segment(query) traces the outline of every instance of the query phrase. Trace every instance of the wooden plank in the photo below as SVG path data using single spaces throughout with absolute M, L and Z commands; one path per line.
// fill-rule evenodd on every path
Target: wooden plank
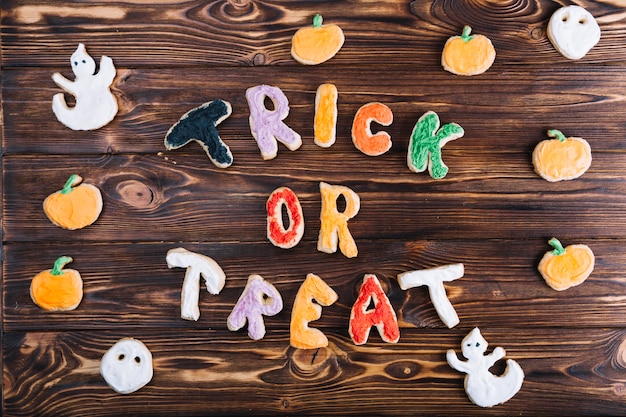
M 489 2 L 470 1 L 460 3 L 440 0 L 412 1 L 397 0 L 356 6 L 346 1 L 327 2 L 321 7 L 313 2 L 245 1 L 211 2 L 194 1 L 152 3 L 148 6 L 139 1 L 102 5 L 87 1 L 80 2 L 58 1 L 52 6 L 33 0 L 3 1 L 2 30 L 2 59 L 4 67 L 53 66 L 65 65 L 71 49 L 80 42 L 86 43 L 94 53 L 118 57 L 120 65 L 131 67 L 295 65 L 290 53 L 291 38 L 298 28 L 308 26 L 316 13 L 322 13 L 328 22 L 336 23 L 344 30 L 346 38 L 345 46 L 328 65 L 361 65 L 365 62 L 383 62 L 389 65 L 411 63 L 433 67 L 439 67 L 441 50 L 448 37 L 459 34 L 464 24 L 472 24 L 476 32 L 490 36 L 497 50 L 498 57 L 494 65 L 494 71 L 501 71 L 500 64 L 507 62 L 546 65 L 563 62 L 564 58 L 556 51 L 546 36 L 547 22 L 559 5 L 549 2 Z M 626 58 L 620 39 L 626 27 L 623 12 L 623 3 L 619 0 L 585 1 L 576 2 L 597 16 L 603 33 L 600 43 L 591 50 L 585 60 L 592 63 L 625 62 Z
M 395 280 L 400 273 L 459 262 L 465 265 L 464 278 L 446 284 L 448 297 L 456 310 L 463 326 L 475 325 L 505 328 L 576 327 L 621 326 L 626 324 L 626 298 L 622 295 L 626 252 L 624 241 L 588 239 L 564 243 L 586 243 L 594 250 L 598 267 L 584 284 L 562 292 L 554 291 L 546 285 L 536 269 L 539 260 L 550 248 L 545 239 L 522 240 L 372 241 L 358 242 L 360 251 L 357 260 L 317 252 L 315 243 L 305 243 L 288 252 L 268 244 L 248 243 L 195 244 L 191 243 L 107 244 L 85 245 L 80 243 L 8 245 L 5 249 L 3 306 L 5 330 L 12 331 L 60 330 L 125 328 L 132 329 L 178 328 L 181 333 L 194 329 L 227 329 L 226 321 L 241 294 L 250 274 L 259 274 L 274 284 L 283 297 L 284 310 L 276 316 L 266 318 L 267 327 L 276 330 L 288 330 L 295 295 L 308 273 L 314 273 L 324 279 L 339 295 L 338 303 L 324 308 L 322 318 L 315 322 L 315 327 L 341 330 L 347 334 L 350 311 L 355 302 L 364 274 L 373 273 L 380 279 L 403 327 L 445 328 L 435 310 L 425 287 L 402 291 Z M 167 251 L 180 246 L 215 259 L 227 275 L 226 286 L 218 296 L 210 295 L 202 288 L 200 295 L 200 318 L 197 323 L 180 319 L 180 294 L 185 270 L 176 268 L 168 269 L 165 260 Z M 31 279 L 39 272 L 50 268 L 58 256 L 72 256 L 74 260 L 70 267 L 78 270 L 83 277 L 85 294 L 81 306 L 75 311 L 58 313 L 44 312 L 31 301 L 29 291 Z M 246 339 L 243 331 L 229 335 L 231 341 Z
M 405 150 L 416 120 L 428 110 L 437 111 L 442 123 L 457 122 L 466 132 L 462 140 L 447 146 L 461 146 L 465 149 L 508 152 L 531 152 L 536 143 L 546 138 L 546 130 L 557 128 L 569 135 L 584 137 L 591 143 L 593 151 L 624 151 L 626 147 L 622 134 L 625 118 L 626 66 L 596 66 L 580 64 L 576 66 L 531 66 L 521 69 L 512 64 L 505 71 L 490 71 L 467 83 L 464 77 L 455 76 L 440 69 L 405 67 L 394 68 L 392 77 L 387 67 L 358 69 L 351 66 L 307 68 L 305 77 L 300 67 L 258 68 L 185 68 L 162 70 L 120 68 L 113 88 L 121 110 L 110 124 L 96 131 L 72 131 L 57 121 L 51 110 L 52 96 L 60 91 L 50 79 L 55 70 L 71 76 L 70 68 L 4 70 L 2 78 L 5 121 L 4 153 L 11 154 L 155 153 L 164 151 L 163 140 L 168 130 L 183 114 L 207 101 L 221 99 L 231 102 L 234 113 L 219 125 L 220 135 L 236 155 L 245 152 L 259 153 L 250 131 L 249 109 L 245 96 L 246 88 L 267 83 L 281 88 L 289 100 L 291 111 L 285 122 L 304 137 L 302 150 L 323 151 L 313 144 L 314 93 L 321 83 L 335 83 L 339 91 L 337 133 L 337 142 L 331 149 L 340 152 L 357 152 L 351 141 L 351 128 L 354 116 L 359 107 L 375 100 L 389 105 L 395 115 L 392 126 L 383 128 L 374 124 L 373 130 L 385 130 L 391 135 L 396 149 Z M 194 152 L 202 152 L 194 143 Z
M 625 15 L 623 0 L 576 1 L 598 18 L 603 38 L 582 61 L 570 61 L 560 55 L 545 36 L 548 18 L 561 5 L 549 0 L 527 1 L 438 0 L 365 2 L 312 2 L 232 0 L 215 2 L 170 0 L 121 2 L 5 0 L 0 18 L 0 98 L 2 230 L 1 363 L 3 368 L 2 415 L 330 415 L 623 415 L 626 407 L 626 301 L 623 272 L 626 265 L 625 98 L 626 84 Z M 51 97 L 60 90 L 50 79 L 54 71 L 71 77 L 69 56 L 81 41 L 95 57 L 112 56 L 119 71 L 112 87 L 121 109 L 111 124 L 95 131 L 73 132 L 57 121 L 51 110 Z M 503 405 L 486 410 L 471 403 L 463 390 L 463 376 L 445 364 L 446 349 L 460 350 L 461 339 L 475 326 L 480 326 L 492 349 L 499 345 L 524 368 L 526 379 L 520 393 Z M 278 85 L 288 97 L 291 111 L 285 122 L 303 136 L 303 147 L 292 153 L 281 146 L 277 159 L 264 162 L 250 132 L 245 89 L 260 84 Z M 218 127 L 236 160 L 228 169 L 215 168 L 196 144 L 174 151 L 164 151 L 164 133 L 189 109 L 218 98 L 232 102 L 233 114 Z M 348 186 L 361 196 L 361 210 L 349 225 L 360 252 L 356 259 L 317 251 L 321 181 Z M 549 184 L 532 171 L 531 151 L 551 127 L 590 141 L 594 159 L 590 170 L 577 180 Z M 365 273 L 377 274 L 398 317 L 402 336 L 397 344 L 384 344 L 375 330 L 366 345 L 356 346 L 348 336 L 350 313 Z M 451 170 L 443 181 L 409 171 L 405 163 L 409 136 L 418 117 L 428 110 L 437 111 L 443 123 L 456 122 L 465 127 L 465 137 L 446 145 L 442 157 Z M 129 396 L 115 394 L 99 375 L 99 360 L 107 349 L 121 337 L 138 337 L 150 347 L 155 359 L 155 377 L 149 385 Z M 55 226 L 43 215 L 42 201 L 76 172 L 103 190 L 104 210 L 97 223 L 82 230 L 66 231 Z M 330 347 L 302 352 L 289 346 L 289 323 L 295 295 L 308 272 L 321 276 L 340 296 L 312 325 L 330 337 Z M 178 246 L 215 258 L 228 276 L 220 295 L 200 294 L 200 319 L 196 322 L 180 319 L 180 296 L 184 269 L 167 269 L 165 254 Z M 85 298 L 76 310 L 62 313 L 44 312 L 29 298 L 30 279 L 62 255 L 71 255 L 84 280 Z M 226 321 L 252 273 L 262 275 L 279 289 L 286 305 L 278 315 L 265 318 L 268 335 L 261 341 L 250 340 L 245 329 L 229 332 Z M 559 293 L 545 285 L 536 267 L 554 235 L 566 244 L 587 243 L 596 254 L 596 267 L 586 283 Z M 467 24 L 491 38 L 497 50 L 496 64 L 485 74 L 465 78 L 446 73 L 439 63 L 444 42 Z M 266 238 L 265 201 L 279 186 L 291 186 L 302 202 L 306 225 L 303 242 L 291 250 L 276 249 Z M 345 30 L 346 42 L 336 57 L 320 66 L 302 66 L 289 53 L 292 34 L 319 12 Z M 399 289 L 398 273 L 460 262 L 465 264 L 465 277 L 444 286 L 461 322 L 450 330 L 440 320 L 425 288 Z M 356 109 L 372 100 L 388 104 L 395 116 L 391 127 L 372 126 L 390 132 L 394 143 L 391 151 L 376 159 L 361 154 L 351 142 L 350 129 Z M 340 89 L 336 145 L 324 150 L 313 144 L 314 99 L 317 86 L 330 81 Z M 502 360 L 491 371 L 503 372 Z
M 526 378 L 519 393 L 507 403 L 488 410 L 471 404 L 463 390 L 463 375 L 451 369 L 445 359 L 446 349 L 454 349 L 460 356 L 460 341 L 470 328 L 451 331 L 415 330 L 405 332 L 402 344 L 394 345 L 374 340 L 357 348 L 343 334 L 331 333 L 329 347 L 311 352 L 288 347 L 288 333 L 271 331 L 262 341 L 225 342 L 230 337 L 221 331 L 209 330 L 190 332 L 132 333 L 149 347 L 153 356 L 154 376 L 150 383 L 130 396 L 119 395 L 109 388 L 99 373 L 100 358 L 120 338 L 130 336 L 125 332 L 10 332 L 5 334 L 3 345 L 8 353 L 5 372 L 5 415 L 103 416 L 108 415 L 162 415 L 185 414 L 191 409 L 204 415 L 242 414 L 321 415 L 362 415 L 365 410 L 372 414 L 396 415 L 435 414 L 458 415 L 510 415 L 518 413 L 532 403 L 532 411 L 548 415 L 621 415 L 626 404 L 623 370 L 625 366 L 626 334 L 623 328 L 573 329 L 521 329 L 513 333 L 500 329 L 480 329 L 492 348 L 500 346 L 525 369 Z M 34 366 L 40 370 L 40 377 L 33 378 L 30 371 Z
M 426 173 L 414 174 L 405 165 L 406 156 L 396 154 L 371 160 L 354 152 L 332 159 L 325 152 L 316 152 L 317 160 L 310 154 L 293 152 L 268 164 L 255 154 L 226 170 L 213 168 L 204 155 L 174 164 L 157 155 L 141 155 L 53 157 L 47 156 L 5 157 L 5 201 L 4 224 L 6 241 L 170 241 L 253 242 L 266 241 L 266 220 L 265 202 L 272 191 L 281 186 L 290 186 L 301 200 L 305 218 L 305 240 L 316 240 L 319 232 L 320 181 L 348 186 L 358 194 L 362 202 L 360 212 L 348 224 L 355 239 L 426 239 L 540 237 L 554 234 L 564 237 L 621 238 L 626 227 L 626 184 L 620 179 L 624 168 L 624 156 L 610 153 L 597 155 L 592 170 L 576 181 L 549 184 L 534 173 L 527 154 L 473 155 L 465 151 L 445 151 L 444 158 L 452 172 L 443 180 L 432 180 Z M 79 231 L 67 231 L 54 226 L 43 213 L 42 202 L 49 194 L 59 190 L 72 173 L 79 174 L 102 190 L 105 202 L 103 212 L 95 224 Z M 496 159 L 504 162 L 494 165 Z

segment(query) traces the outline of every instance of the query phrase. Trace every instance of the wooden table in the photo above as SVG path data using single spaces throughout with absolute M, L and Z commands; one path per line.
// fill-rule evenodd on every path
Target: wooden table
M 186 415 L 236 414 L 407 415 L 622 415 L 626 414 L 626 6 L 623 0 L 577 1 L 598 19 L 603 37 L 584 59 L 572 62 L 558 53 L 545 35 L 549 18 L 565 2 L 520 0 L 303 2 L 254 0 L 127 2 L 4 0 L 2 4 L 2 213 L 3 225 L 2 314 L 3 414 L 7 416 Z M 52 96 L 61 91 L 50 78 L 55 71 L 73 79 L 68 59 L 80 41 L 98 62 L 102 54 L 112 57 L 118 71 L 112 88 L 120 108 L 113 122 L 98 130 L 82 132 L 64 128 L 51 111 Z M 464 376 L 446 364 L 447 349 L 459 351 L 462 338 L 477 325 L 492 348 L 499 346 L 524 369 L 526 377 L 520 392 L 506 403 L 486 410 L 471 403 L 463 389 Z M 245 89 L 262 84 L 280 87 L 292 108 L 285 122 L 303 137 L 303 146 L 293 153 L 281 145 L 276 159 L 264 161 L 250 132 Z M 196 143 L 172 152 L 164 150 L 164 134 L 186 111 L 217 98 L 231 102 L 233 113 L 218 128 L 235 161 L 226 169 L 216 168 Z M 592 168 L 577 180 L 549 183 L 533 172 L 530 153 L 552 128 L 587 139 L 593 150 Z M 319 252 L 320 182 L 347 186 L 359 195 L 362 209 L 348 224 L 359 251 L 357 258 Z M 397 344 L 384 343 L 374 329 L 365 345 L 355 346 L 348 334 L 350 313 L 365 274 L 377 275 L 397 315 L 402 334 Z M 69 232 L 53 225 L 43 213 L 42 202 L 75 172 L 101 189 L 105 207 L 95 225 Z M 466 134 L 443 147 L 443 159 L 450 169 L 444 180 L 411 172 L 406 166 L 407 143 L 418 117 L 432 109 L 444 123 L 457 122 Z M 216 259 L 228 278 L 220 295 L 200 294 L 200 318 L 197 322 L 180 319 L 180 298 L 184 269 L 167 267 L 165 253 L 178 246 Z M 289 347 L 290 318 L 295 294 L 308 273 L 316 274 L 338 293 L 339 299 L 310 324 L 328 336 L 329 347 L 306 351 Z M 140 338 L 153 353 L 154 377 L 148 385 L 128 396 L 115 393 L 99 374 L 100 359 L 122 337 Z M 84 299 L 75 311 L 51 313 L 38 308 L 28 295 L 31 278 L 65 254 L 84 278 Z M 250 340 L 245 329 L 231 333 L 225 323 L 251 274 L 260 274 L 281 292 L 285 309 L 266 320 L 267 334 L 261 341 Z M 584 284 L 558 293 L 547 286 L 536 269 L 553 235 L 566 244 L 589 244 L 596 256 L 595 270 Z M 494 66 L 484 74 L 472 77 L 455 76 L 440 68 L 441 51 L 447 38 L 460 32 L 465 23 L 491 39 L 498 53 Z M 319 66 L 301 66 L 290 57 L 291 37 L 318 13 L 344 29 L 346 43 L 333 59 Z M 300 199 L 305 219 L 304 239 L 291 250 L 278 249 L 267 240 L 265 203 L 272 190 L 289 186 Z M 400 289 L 396 278 L 399 273 L 456 263 L 465 264 L 465 276 L 444 286 L 461 323 L 449 330 L 438 317 L 426 288 Z M 392 135 L 392 149 L 380 157 L 365 156 L 352 145 L 349 132 L 358 107 L 379 100 L 395 114 L 391 126 L 371 125 Z M 333 82 L 339 91 L 337 142 L 325 150 L 313 144 L 314 99 L 318 85 Z M 492 371 L 503 372 L 503 360 Z

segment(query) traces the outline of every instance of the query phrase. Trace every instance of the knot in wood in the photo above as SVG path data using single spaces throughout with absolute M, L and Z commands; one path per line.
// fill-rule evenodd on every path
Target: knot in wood
M 388 375 L 394 379 L 403 380 L 411 379 L 418 375 L 422 367 L 416 362 L 405 361 L 390 363 L 385 369 Z
M 253 58 L 252 60 L 252 64 L 255 66 L 261 66 L 265 64 L 266 60 L 266 55 L 263 53 L 256 53 Z
M 249 14 L 253 12 L 254 8 L 253 2 L 250 0 L 229 0 L 223 9 L 226 14 L 232 17 L 242 17 Z
M 333 352 L 326 347 L 315 349 L 295 349 L 291 356 L 291 369 L 293 373 L 302 378 L 313 378 L 325 375 L 327 369 L 331 364 L 333 356 Z
M 118 193 L 122 198 L 123 201 L 130 206 L 138 208 L 144 208 L 149 206 L 154 201 L 154 194 L 150 187 L 143 183 L 137 180 L 126 180 L 119 183 L 116 189 Z

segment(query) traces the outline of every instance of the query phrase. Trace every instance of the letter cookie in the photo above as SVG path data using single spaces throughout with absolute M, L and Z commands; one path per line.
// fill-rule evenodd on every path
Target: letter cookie
M 296 246 L 302 238 L 304 233 L 304 221 L 302 209 L 298 199 L 294 192 L 290 189 L 286 187 L 281 187 L 272 192 L 266 204 L 267 212 L 267 236 L 271 243 L 278 247 L 287 249 Z M 287 209 L 289 219 L 289 228 L 285 229 L 282 218 L 282 209 L 283 204 Z
M 327 148 L 331 146 L 335 143 L 336 139 L 337 107 L 338 92 L 335 84 L 321 84 L 316 91 L 315 106 L 314 129 L 314 143 L 320 147 Z
M 382 131 L 375 134 L 371 133 L 371 122 L 374 121 L 384 126 L 389 126 L 393 121 L 393 114 L 390 108 L 383 104 L 378 102 L 374 102 L 363 105 L 357 112 L 354 118 L 351 134 L 353 143 L 358 150 L 369 156 L 378 156 L 387 152 L 392 146 L 391 136 L 386 132 Z
M 349 333 L 351 338 L 356 345 L 361 345 L 366 343 L 372 326 L 376 327 L 383 341 L 390 343 L 398 343 L 400 336 L 400 332 L 395 312 L 382 288 L 381 284 L 376 276 L 371 274 L 366 274 L 358 296 L 352 308 L 349 326 Z M 370 302 L 374 303 L 374 310 L 367 310 Z
M 264 160 L 272 159 L 276 157 L 278 150 L 278 141 L 284 144 L 288 149 L 293 151 L 299 148 L 302 143 L 301 136 L 286 125 L 283 121 L 288 115 L 289 111 L 288 99 L 280 89 L 276 87 L 265 85 L 260 85 L 246 89 L 246 97 L 250 110 L 249 120 L 251 132 L 256 141 Z M 266 108 L 264 102 L 266 97 L 272 100 L 274 106 L 274 110 L 270 110 Z
M 555 129 L 548 131 L 548 136 L 555 138 L 539 142 L 532 153 L 532 161 L 536 173 L 548 181 L 553 182 L 567 180 L 571 180 L 579 177 L 585 173 L 591 165 L 592 159 L 591 149 L 589 144 L 586 140 L 576 137 L 571 137 L 567 138 L 559 131 Z
M 227 320 L 227 326 L 229 330 L 234 331 L 241 329 L 248 322 L 248 334 L 251 339 L 256 340 L 262 339 L 265 335 L 266 331 L 262 315 L 273 316 L 279 313 L 283 307 L 283 302 L 280 294 L 276 288 L 271 284 L 258 275 L 250 275 L 245 288 Z
M 438 115 L 432 111 L 428 111 L 419 118 L 413 130 L 410 140 L 407 157 L 407 161 L 409 169 L 414 172 L 423 172 L 428 168 L 431 177 L 435 179 L 440 179 L 445 177 L 448 172 L 448 168 L 444 163 L 441 156 L 441 150 L 446 143 L 464 136 L 464 131 L 462 127 L 455 123 L 450 123 L 446 124 L 439 129 L 440 123 Z
M 218 99 L 204 104 L 191 110 L 183 115 L 177 123 L 170 128 L 165 137 L 164 143 L 167 150 L 177 149 L 184 146 L 193 140 L 200 144 L 215 166 L 222 168 L 226 168 L 233 164 L 233 157 L 229 147 L 223 142 L 219 135 L 217 127 L 221 122 L 230 116 L 232 112 L 232 108 L 229 102 Z
M 481 74 L 488 70 L 492 65 L 495 60 L 496 52 L 494 47 L 489 38 L 483 35 L 470 35 L 472 28 L 469 26 L 465 26 L 461 36 L 454 36 L 449 38 L 444 46 L 441 59 L 442 65 L 445 70 L 457 75 L 469 76 Z
M 594 17 L 586 10 L 580 6 L 573 5 L 560 8 L 552 15 L 548 24 L 547 34 L 554 47 L 564 56 L 569 59 L 574 60 L 581 59 L 599 42 L 601 35 L 601 31 L 599 26 Z
M 321 218 L 321 223 L 317 247 L 318 251 L 329 253 L 336 253 L 338 240 L 341 252 L 348 258 L 352 258 L 358 256 L 358 250 L 355 242 L 351 235 L 347 225 L 348 220 L 356 216 L 360 208 L 360 198 L 355 192 L 345 186 L 333 185 L 321 182 L 320 189 L 322 199 L 320 220 Z M 340 195 L 344 196 L 346 203 L 346 207 L 343 213 L 338 212 L 337 207 L 337 200 Z
M 204 277 L 206 286 L 209 293 L 216 295 L 222 290 L 225 284 L 225 274 L 219 265 L 211 258 L 197 253 L 191 252 L 183 248 L 170 249 L 166 256 L 166 261 L 169 268 L 186 268 L 186 272 L 181 293 L 181 317 L 186 320 L 190 320 L 197 321 L 201 315 L 198 307 L 200 286 L 200 276 Z
M 313 274 L 308 274 L 305 280 L 299 289 L 294 300 L 290 325 L 290 343 L 292 347 L 302 349 L 314 349 L 328 346 L 328 339 L 320 330 L 307 326 L 310 321 L 318 320 L 321 316 L 322 310 L 322 306 L 331 306 L 338 298 L 338 294 L 319 277 Z
M 341 48 L 345 40 L 344 34 L 341 28 L 334 24 L 323 24 L 323 17 L 318 14 L 313 17 L 313 26 L 298 29 L 292 39 L 292 45 L 291 54 L 294 59 L 302 64 L 309 65 L 315 65 L 320 64 L 332 58 Z
M 52 109 L 58 120 L 66 126 L 74 130 L 95 130 L 107 124 L 114 118 L 118 111 L 118 103 L 109 88 L 117 74 L 112 60 L 107 56 L 101 56 L 99 73 L 95 75 L 96 65 L 92 57 L 86 52 L 84 44 L 80 43 L 70 59 L 75 77 L 75 81 L 68 80 L 59 73 L 54 73 L 52 77 L 53 81 L 64 90 L 75 97 L 76 103 L 73 108 L 69 108 L 62 92 L 53 96 Z
M 62 269 L 65 265 L 73 260 L 71 257 L 62 256 L 55 261 L 53 269 L 40 272 L 32 279 L 30 289 L 30 294 L 33 301 L 40 307 L 45 310 L 52 311 L 67 311 L 76 309 L 82 300 L 83 294 L 83 282 L 80 274 L 77 270 L 71 269 Z
M 580 285 L 588 278 L 594 269 L 595 261 L 595 257 L 591 249 L 586 245 L 580 244 L 564 247 L 558 239 L 552 238 L 548 243 L 556 249 L 545 253 L 538 266 L 539 271 L 548 286 L 558 291 L 562 291 L 574 286 Z
M 443 282 L 449 282 L 461 278 L 464 274 L 464 265 L 459 263 L 428 269 L 406 272 L 398 275 L 397 277 L 400 288 L 404 290 L 424 285 L 428 287 L 431 300 L 441 320 L 450 328 L 456 326 L 459 322 L 458 316 L 447 296 Z
M 72 230 L 80 229 L 92 224 L 97 220 L 102 210 L 103 204 L 101 193 L 98 188 L 90 184 L 81 183 L 83 178 L 78 175 L 74 174 L 69 177 L 62 189 L 48 196 L 43 203 L 43 211 L 53 224 L 65 229 Z
M 475 404 L 482 407 L 491 407 L 506 402 L 520 390 L 524 379 L 524 372 L 517 362 L 510 359 L 506 360 L 507 366 L 505 372 L 500 376 L 493 375 L 489 370 L 497 361 L 505 357 L 505 350 L 497 346 L 491 354 L 485 355 L 488 344 L 481 334 L 479 328 L 475 328 L 462 340 L 462 354 L 468 361 L 459 360 L 455 351 L 451 348 L 447 353 L 447 361 L 452 368 L 458 371 L 466 373 L 465 380 L 465 390 L 470 400 Z
M 127 394 L 134 392 L 138 390 L 150 382 L 153 376 L 153 372 L 152 355 L 148 348 L 140 341 L 132 338 L 124 338 L 119 341 L 108 350 L 102 358 L 100 369 L 101 374 L 109 386 L 118 393 Z

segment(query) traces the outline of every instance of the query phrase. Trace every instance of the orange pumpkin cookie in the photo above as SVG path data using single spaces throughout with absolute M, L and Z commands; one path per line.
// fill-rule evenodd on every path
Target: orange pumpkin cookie
M 63 256 L 57 259 L 54 264 L 53 269 L 40 272 L 32 279 L 30 289 L 30 294 L 33 301 L 41 308 L 50 311 L 65 311 L 74 310 L 81 302 L 83 295 L 83 281 L 78 271 L 71 269 L 62 269 L 65 265 L 73 260 L 71 257 Z
M 292 39 L 292 45 L 291 54 L 296 61 L 306 65 L 316 65 L 324 62 L 332 58 L 341 48 L 345 39 L 342 29 L 338 26 L 334 24 L 322 24 L 323 20 L 321 15 L 317 14 L 313 20 L 313 26 L 301 28 L 295 33 Z
M 558 239 L 552 238 L 548 243 L 556 249 L 545 253 L 538 266 L 538 270 L 549 286 L 557 291 L 561 291 L 580 284 L 586 280 L 594 269 L 595 259 L 593 252 L 587 245 L 580 244 L 568 246 L 564 248 Z
M 481 74 L 489 69 L 495 60 L 496 52 L 494 47 L 489 38 L 483 35 L 470 35 L 472 28 L 469 26 L 465 26 L 461 36 L 454 36 L 449 38 L 444 46 L 442 54 L 442 65 L 445 70 L 454 74 L 468 76 Z
M 548 136 L 556 139 L 543 140 L 535 148 L 532 155 L 532 163 L 537 174 L 548 181 L 553 182 L 575 179 L 579 177 L 586 172 L 591 165 L 592 159 L 590 144 L 585 140 L 581 138 L 573 137 L 566 138 L 560 131 L 554 129 L 548 131 Z
M 102 197 L 99 189 L 90 184 L 80 184 L 83 178 L 73 173 L 67 181 L 62 189 L 50 195 L 44 200 L 43 207 L 46 216 L 56 225 L 65 229 L 71 230 L 80 229 L 92 224 L 97 220 L 101 212 L 103 204 Z

